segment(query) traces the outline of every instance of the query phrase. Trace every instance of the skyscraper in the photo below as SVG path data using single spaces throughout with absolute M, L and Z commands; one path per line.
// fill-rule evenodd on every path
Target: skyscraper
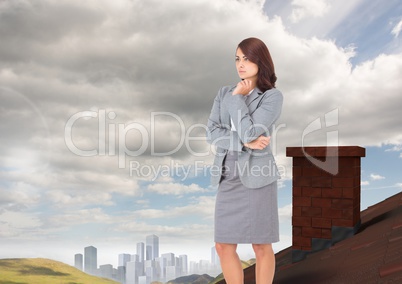
M 119 254 L 118 257 L 118 266 L 123 266 L 125 267 L 127 262 L 131 261 L 131 255 L 129 254 Z
M 218 265 L 220 264 L 220 260 L 218 254 L 217 254 L 215 246 L 211 247 L 211 261 L 212 265 Z
M 81 254 L 75 254 L 75 260 L 74 264 L 75 268 L 76 268 L 82 271 L 83 269 L 83 255 Z
M 153 260 L 158 257 L 159 257 L 159 238 L 155 235 L 150 235 L 146 237 L 146 260 Z
M 180 261 L 181 275 L 182 276 L 187 275 L 188 273 L 188 259 L 187 255 L 180 255 L 179 257 Z
M 144 260 L 144 248 L 145 246 L 143 242 L 139 242 L 138 244 L 137 242 L 137 249 L 136 253 L 139 257 L 139 261 L 142 262 L 144 262 L 145 258 Z
M 91 246 L 87 247 L 85 247 L 84 252 L 84 264 L 85 272 L 89 274 L 96 275 L 97 269 L 97 250 L 95 247 Z

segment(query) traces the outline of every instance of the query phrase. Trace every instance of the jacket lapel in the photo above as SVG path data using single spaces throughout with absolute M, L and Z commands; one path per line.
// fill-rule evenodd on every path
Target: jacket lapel
M 263 93 L 257 88 L 256 87 L 246 100 L 246 103 L 248 107 L 250 112 L 252 112 L 256 109 L 259 104 L 259 102 L 262 98 L 263 97 L 262 95 Z

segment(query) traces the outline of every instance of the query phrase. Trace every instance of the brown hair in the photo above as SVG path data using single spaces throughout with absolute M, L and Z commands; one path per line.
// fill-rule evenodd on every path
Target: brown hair
M 247 38 L 240 42 L 238 46 L 247 58 L 252 62 L 258 65 L 257 86 L 261 91 L 265 92 L 265 91 L 275 87 L 275 83 L 277 79 L 274 68 L 274 65 L 269 51 L 267 47 L 264 42 L 257 38 Z

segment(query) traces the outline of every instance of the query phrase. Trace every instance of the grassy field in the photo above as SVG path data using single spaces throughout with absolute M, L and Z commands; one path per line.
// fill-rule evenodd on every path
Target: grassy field
M 255 263 L 255 259 L 251 259 L 253 260 L 245 261 L 241 261 L 242 267 L 244 269 L 250 266 Z M 214 284 L 224 279 L 223 275 L 222 273 L 218 275 L 214 280 L 209 283 L 210 284 Z M 0 284 L 2 284 L 1 281 Z
M 24 259 L 0 259 L 0 284 L 117 284 L 118 282 L 89 275 L 73 267 L 63 263 L 47 259 L 37 258 L 28 258 Z

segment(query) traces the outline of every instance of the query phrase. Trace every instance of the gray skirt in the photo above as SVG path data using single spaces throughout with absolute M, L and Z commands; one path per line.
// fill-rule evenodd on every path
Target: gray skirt
M 217 192 L 215 208 L 215 242 L 222 243 L 238 244 L 242 243 L 259 244 L 267 244 L 279 241 L 279 225 L 277 195 L 277 183 L 276 181 L 266 186 L 257 189 L 245 187 L 240 180 L 237 162 L 237 152 L 229 152 L 226 156 L 224 162 L 221 180 Z

